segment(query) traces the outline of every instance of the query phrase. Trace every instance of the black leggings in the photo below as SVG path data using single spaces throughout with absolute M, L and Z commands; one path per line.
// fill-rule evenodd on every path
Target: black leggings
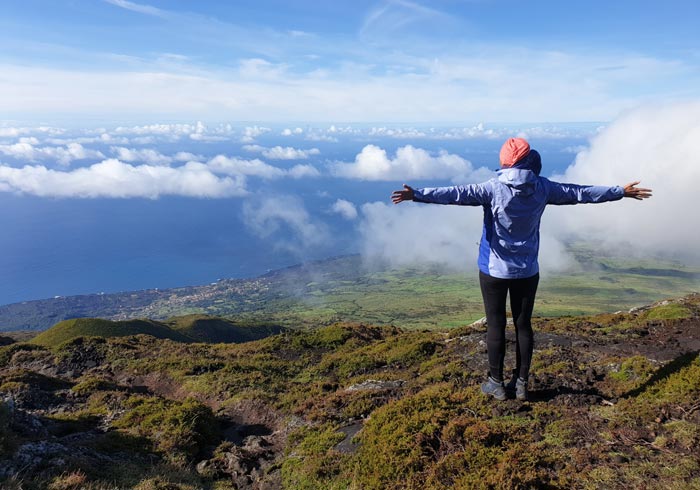
M 480 271 L 479 275 L 487 322 L 487 345 L 489 365 L 489 372 L 491 377 L 499 381 L 503 381 L 503 368 L 505 353 L 506 304 L 507 293 L 510 292 L 511 309 L 516 333 L 516 369 L 519 377 L 527 380 L 530 367 L 533 349 L 533 332 L 531 324 L 531 320 L 539 278 L 539 274 L 524 279 L 502 279 L 493 277 Z

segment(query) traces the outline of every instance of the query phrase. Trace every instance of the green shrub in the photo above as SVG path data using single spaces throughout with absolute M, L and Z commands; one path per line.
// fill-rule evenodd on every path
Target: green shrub
M 72 387 L 71 390 L 75 393 L 82 396 L 87 396 L 97 391 L 113 391 L 119 389 L 118 385 L 113 382 L 98 376 L 91 375 L 80 379 L 82 380 Z
M 0 348 L 0 367 L 6 367 L 9 363 L 15 353 L 20 352 L 28 352 L 27 353 L 39 351 L 47 351 L 47 349 L 42 346 L 26 343 L 16 343 L 1 347 Z
M 141 436 L 147 437 L 152 440 L 156 449 L 164 453 L 175 462 L 182 463 L 189 461 L 202 452 L 206 446 L 216 442 L 219 438 L 218 424 L 210 408 L 193 399 L 188 399 L 182 402 L 172 401 L 156 397 L 132 396 L 125 403 L 129 411 L 113 425 L 119 428 L 127 430 Z
M 339 431 L 330 423 L 315 427 L 303 427 L 290 434 L 288 446 L 288 452 L 282 465 L 281 470 L 284 487 L 297 490 L 334 489 L 348 488 L 349 482 L 346 472 L 348 456 L 332 449 L 347 436 Z

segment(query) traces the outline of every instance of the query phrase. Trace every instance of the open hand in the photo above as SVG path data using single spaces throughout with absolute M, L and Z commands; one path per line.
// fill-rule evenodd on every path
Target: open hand
M 412 188 L 405 184 L 403 185 L 404 189 L 403 190 L 399 190 L 392 192 L 391 199 L 394 204 L 398 204 L 404 201 L 412 201 L 414 197 L 414 192 Z
M 630 197 L 635 199 L 640 200 L 648 198 L 652 196 L 652 190 L 644 188 L 637 188 L 636 186 L 641 182 L 635 181 L 624 186 L 624 197 Z

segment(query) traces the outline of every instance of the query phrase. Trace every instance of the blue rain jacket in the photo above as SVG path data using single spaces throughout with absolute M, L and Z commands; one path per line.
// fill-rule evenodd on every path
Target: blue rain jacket
M 597 203 L 620 200 L 624 193 L 623 187 L 588 186 L 553 182 L 539 175 L 541 166 L 538 152 L 532 151 L 513 167 L 499 170 L 496 177 L 484 183 L 445 187 L 414 189 L 414 201 L 450 205 L 482 206 L 484 211 L 483 231 L 479 250 L 478 267 L 484 273 L 498 278 L 509 279 L 531 277 L 539 272 L 538 258 L 540 221 L 546 205 L 568 205 L 582 203 Z

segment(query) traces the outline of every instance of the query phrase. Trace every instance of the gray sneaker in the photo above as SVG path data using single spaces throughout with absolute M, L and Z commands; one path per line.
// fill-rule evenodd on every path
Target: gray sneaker
M 496 399 L 500 401 L 505 401 L 507 397 L 503 383 L 496 380 L 489 376 L 486 382 L 482 383 L 481 390 L 484 394 L 493 396 Z
M 518 377 L 516 373 L 514 372 L 513 376 L 506 386 L 505 389 L 512 393 L 515 392 L 515 398 L 521 401 L 526 401 L 528 398 L 527 381 L 524 380 Z

